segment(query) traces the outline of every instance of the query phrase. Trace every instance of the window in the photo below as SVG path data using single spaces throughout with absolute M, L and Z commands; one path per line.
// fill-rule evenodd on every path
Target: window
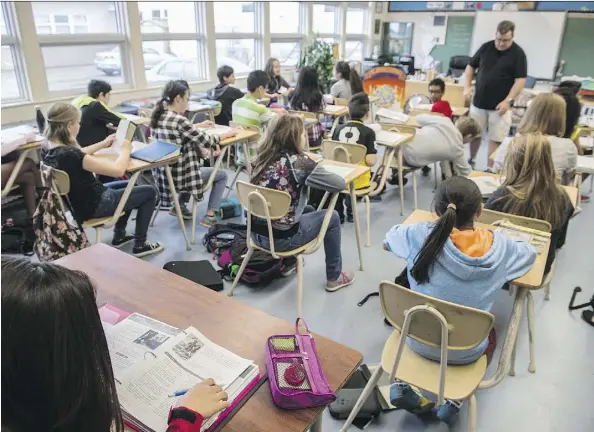
M 281 34 L 294 33 L 301 33 L 300 24 L 300 15 L 301 5 L 296 2 L 270 2 L 270 33 L 273 34 L 277 33 Z
M 346 41 L 345 46 L 345 52 L 344 59 L 354 61 L 354 60 L 363 61 L 363 50 L 364 46 L 362 41 Z
M 384 46 L 384 51 L 399 54 L 410 54 L 412 48 L 413 22 L 390 22 L 388 28 L 389 34 L 384 39 L 384 44 L 388 43 L 388 47 Z
M 272 42 L 271 44 L 270 51 L 271 57 L 277 58 L 282 66 L 294 66 L 298 63 L 300 58 L 301 44 L 300 42 Z
M 346 21 L 345 25 L 346 35 L 345 50 L 343 55 L 344 59 L 354 61 L 362 61 L 364 57 L 366 46 L 367 48 L 368 36 L 367 32 L 368 26 L 368 4 L 359 2 L 350 2 L 346 12 Z
M 348 8 L 346 15 L 346 34 L 366 34 L 366 27 L 367 11 L 363 9 L 354 9 Z
M 205 54 L 205 32 L 202 24 L 204 15 L 204 4 L 200 2 L 162 2 L 139 2 L 138 5 L 141 22 L 141 32 L 145 73 L 147 82 L 152 83 L 166 81 L 173 79 L 184 79 L 190 81 L 206 80 L 208 63 Z
M 214 19 L 216 38 L 216 47 L 217 67 L 228 65 L 232 67 L 236 75 L 246 75 L 257 67 L 263 65 L 261 41 L 261 19 L 259 19 L 263 14 L 263 3 L 259 2 L 214 2 Z
M 3 102 L 23 100 L 28 98 L 27 80 L 22 61 L 13 6 L 12 2 L 3 2 L 1 4 L 1 12 L 2 44 L 0 53 L 1 63 L 0 67 L 1 77 L 1 98 Z
M 95 34 L 114 33 L 118 33 L 118 20 L 116 15 L 117 9 L 114 2 L 61 2 L 32 2 L 32 7 L 37 34 L 50 34 L 54 35 L 71 34 L 82 34 L 91 33 Z
M 326 35 L 336 35 L 338 32 L 339 6 L 331 4 L 313 4 L 313 20 L 312 29 L 315 34 Z

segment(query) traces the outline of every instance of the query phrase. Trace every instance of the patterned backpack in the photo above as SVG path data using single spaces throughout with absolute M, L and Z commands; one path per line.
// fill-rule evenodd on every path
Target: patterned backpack
M 71 206 L 66 194 L 63 200 L 54 178 L 55 174 L 55 169 L 42 164 L 41 171 L 43 183 L 46 188 L 33 217 L 33 225 L 36 238 L 35 251 L 40 261 L 52 261 L 90 246 L 84 231 L 72 215 Z

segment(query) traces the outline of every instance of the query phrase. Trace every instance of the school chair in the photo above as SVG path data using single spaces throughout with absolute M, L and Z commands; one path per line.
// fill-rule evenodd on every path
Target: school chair
M 578 208 L 581 203 L 581 193 L 580 193 L 583 176 L 583 174 L 590 174 L 590 189 L 589 193 L 592 193 L 594 186 L 594 156 L 578 156 L 577 159 L 576 173 L 574 179 L 574 186 L 578 188 Z
M 319 122 L 318 116 L 314 113 L 305 111 L 289 110 L 289 114 L 300 116 L 305 122 L 306 120 L 314 122 L 314 128 L 315 126 L 315 122 Z M 304 133 L 305 137 L 306 147 L 305 151 L 316 152 L 320 150 L 322 146 L 314 147 L 309 147 L 309 139 L 307 130 L 304 124 Z
M 62 197 L 67 195 L 70 190 L 70 184 L 69 175 L 65 172 L 54 168 L 41 162 L 40 165 L 44 187 L 51 187 L 59 198 L 59 204 L 64 209 L 68 208 L 65 205 Z M 113 216 L 99 218 L 95 218 L 84 221 L 81 225 L 83 229 L 94 228 L 96 233 L 96 242 L 101 244 L 102 238 L 102 229 L 112 227 L 124 213 L 123 208 L 129 196 L 130 191 L 124 193 L 115 211 Z M 45 184 L 45 177 L 53 179 L 51 185 Z
M 481 344 L 489 334 L 493 326 L 495 319 L 491 313 L 430 297 L 387 281 L 382 281 L 379 288 L 381 305 L 385 316 L 395 329 L 385 343 L 381 359 L 381 366 L 376 369 L 341 430 L 346 431 L 377 384 L 384 371 L 390 374 L 390 384 L 394 384 L 395 378 L 438 396 L 438 407 L 447 400 L 468 400 L 468 425 L 463 429 L 472 432 L 477 431 L 477 411 L 475 393 L 484 376 L 487 366 L 487 358 L 485 354 L 473 363 L 462 365 L 447 365 L 448 350 L 468 350 Z M 407 337 L 430 346 L 441 349 L 441 362 L 432 361 L 416 353 L 406 343 Z
M 418 194 L 416 173 L 423 168 L 421 167 L 414 167 L 404 164 L 403 147 L 407 144 L 398 145 L 396 161 L 392 158 L 390 165 L 383 168 L 386 170 L 390 168 L 398 170 L 398 174 L 399 184 L 402 185 L 405 171 L 412 173 L 412 181 L 414 205 L 414 209 L 418 209 Z M 413 141 L 416 134 L 416 128 L 412 126 L 388 124 L 384 123 L 380 123 L 383 130 L 392 131 L 400 133 L 413 134 Z M 401 209 L 401 215 L 403 214 L 404 204 L 404 187 L 399 186 Z M 383 182 L 380 182 L 380 186 L 383 187 Z
M 360 144 L 352 143 L 346 143 L 330 140 L 323 140 L 322 145 L 324 159 L 328 159 L 351 164 L 360 164 L 365 163 L 365 159 L 367 152 L 366 147 Z M 371 230 L 370 215 L 370 194 L 378 189 L 378 184 L 371 180 L 369 186 L 365 188 L 355 190 L 355 195 L 362 198 L 365 202 L 367 235 L 366 240 L 366 246 L 371 247 L 370 234 Z M 347 190 L 343 192 L 349 194 Z M 360 236 L 359 232 L 356 236 Z
M 240 174 L 244 168 L 248 175 L 250 175 L 253 161 L 250 160 L 249 153 L 250 146 L 256 145 L 261 135 L 257 135 L 249 141 L 245 141 L 241 143 L 237 143 L 235 148 L 236 160 L 238 165 L 234 176 L 230 185 L 227 186 L 227 191 L 223 197 L 223 201 L 227 199 Z M 242 124 L 231 120 L 229 123 L 230 128 L 248 130 L 256 132 L 260 134 L 262 130 L 256 126 Z M 245 160 L 241 162 L 238 157 L 237 145 L 241 145 L 243 150 Z M 229 157 L 230 151 L 229 150 L 228 155 Z
M 487 209 L 483 209 L 480 217 L 478 218 L 478 222 L 491 225 L 500 225 L 506 221 L 510 222 L 515 225 L 535 231 L 549 233 L 553 230 L 550 223 L 546 221 L 520 216 L 495 211 Z M 529 350 L 530 356 L 529 371 L 535 373 L 534 338 L 534 325 L 535 321 L 534 314 L 534 302 L 531 290 L 527 290 L 526 303 L 529 338 Z M 553 262 L 549 272 L 544 279 L 541 285 L 537 289 L 544 288 L 545 293 L 544 300 L 550 300 L 550 284 L 554 275 L 555 262 Z M 515 376 L 515 366 L 516 346 L 513 348 L 509 376 Z M 549 247 L 556 247 L 551 243 Z
M 247 212 L 247 231 L 246 240 L 248 249 L 233 283 L 228 296 L 231 297 L 255 249 L 270 253 L 276 259 L 291 257 L 295 257 L 297 261 L 297 307 L 298 317 L 302 317 L 303 281 L 303 255 L 308 255 L 314 253 L 321 247 L 332 216 L 332 211 L 327 211 L 318 236 L 307 244 L 293 250 L 280 252 L 275 250 L 272 222 L 280 219 L 287 214 L 291 201 L 290 195 L 286 192 L 255 185 L 238 180 L 237 185 L 238 197 L 243 207 Z M 267 225 L 270 243 L 270 249 L 264 248 L 255 243 L 251 238 L 252 222 L 252 215 L 265 220 Z M 330 203 L 330 209 L 334 208 L 338 195 L 336 193 Z

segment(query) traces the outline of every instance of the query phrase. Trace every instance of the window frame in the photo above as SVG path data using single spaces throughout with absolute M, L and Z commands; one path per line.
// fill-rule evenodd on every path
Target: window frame
M 299 53 L 299 58 L 301 55 L 301 51 L 306 43 L 307 37 L 306 33 L 307 31 L 307 4 L 303 2 L 299 2 L 299 14 L 298 21 L 299 19 L 298 32 L 296 33 L 270 33 L 270 51 L 273 43 L 299 43 L 300 48 Z M 281 62 L 281 70 L 286 71 L 294 69 L 296 65 L 283 65 Z M 271 15 L 269 17 L 268 27 L 270 25 Z
M 365 58 L 369 42 L 369 14 L 372 13 L 368 4 L 360 2 L 350 2 L 347 7 L 345 13 L 345 22 L 343 27 L 345 36 L 344 58 L 345 60 L 358 61 L 362 62 Z M 362 33 L 347 33 L 348 17 L 348 10 L 359 10 L 364 12 Z M 361 60 L 352 60 L 347 58 L 346 45 L 347 42 L 357 42 L 361 43 Z
M 206 53 L 206 46 L 207 42 L 206 31 L 206 9 L 204 1 L 194 1 L 194 15 L 196 26 L 196 32 L 180 33 L 144 33 L 140 30 L 140 37 L 141 51 L 144 51 L 143 42 L 160 42 L 183 41 L 196 41 L 197 45 L 197 69 L 200 76 L 188 81 L 190 83 L 197 83 L 204 82 L 209 80 L 209 65 Z M 160 81 L 146 81 L 148 88 L 153 87 L 160 86 L 167 81 L 164 80 Z M 159 8 L 160 16 L 164 15 L 168 15 L 166 9 Z M 146 78 L 146 71 L 144 61 L 144 55 L 142 55 L 142 64 L 141 66 L 144 71 Z M 139 6 L 137 1 L 137 8 L 139 17 L 142 18 Z
M 6 34 L 1 34 L 1 47 L 9 47 L 11 53 L 11 57 L 14 69 L 19 96 L 15 98 L 2 98 L 2 102 L 8 105 L 26 102 L 31 100 L 31 90 L 29 84 L 29 80 L 23 56 L 20 40 L 20 33 L 14 5 L 13 1 L 2 1 L 1 6 L 5 24 Z
M 264 27 L 270 24 L 264 22 L 264 3 L 259 1 L 252 1 L 254 8 L 254 31 L 252 32 L 235 33 L 227 32 L 217 32 L 214 11 L 214 7 L 217 2 L 213 2 L 213 16 L 215 51 L 216 54 L 216 41 L 219 40 L 242 39 L 254 39 L 254 66 L 257 70 L 261 64 L 262 69 L 266 60 L 264 57 Z M 242 78 L 247 77 L 248 73 L 235 74 L 237 78 Z M 215 69 L 219 66 L 215 64 Z
M 315 11 L 312 17 L 312 21 L 310 25 L 312 29 L 313 37 L 321 39 L 328 39 L 330 38 L 334 40 L 334 43 L 340 43 L 341 34 L 341 20 L 342 10 L 343 6 L 342 3 L 330 2 L 312 2 L 312 10 L 315 5 L 320 5 L 329 6 L 334 8 L 334 27 L 335 33 L 316 33 L 314 29 Z

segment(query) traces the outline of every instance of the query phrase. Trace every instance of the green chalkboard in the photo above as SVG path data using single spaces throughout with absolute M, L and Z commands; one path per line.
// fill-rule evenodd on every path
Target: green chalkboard
M 594 76 L 594 51 L 592 46 L 594 42 L 594 18 L 567 18 L 565 28 L 563 39 L 559 55 L 559 61 L 565 60 L 565 67 L 562 75 Z
M 447 21 L 446 38 L 444 45 L 435 45 L 430 54 L 433 58 L 440 61 L 439 72 L 446 73 L 449 67 L 450 57 L 458 55 L 471 55 L 470 50 L 474 24 L 474 16 L 449 16 Z

